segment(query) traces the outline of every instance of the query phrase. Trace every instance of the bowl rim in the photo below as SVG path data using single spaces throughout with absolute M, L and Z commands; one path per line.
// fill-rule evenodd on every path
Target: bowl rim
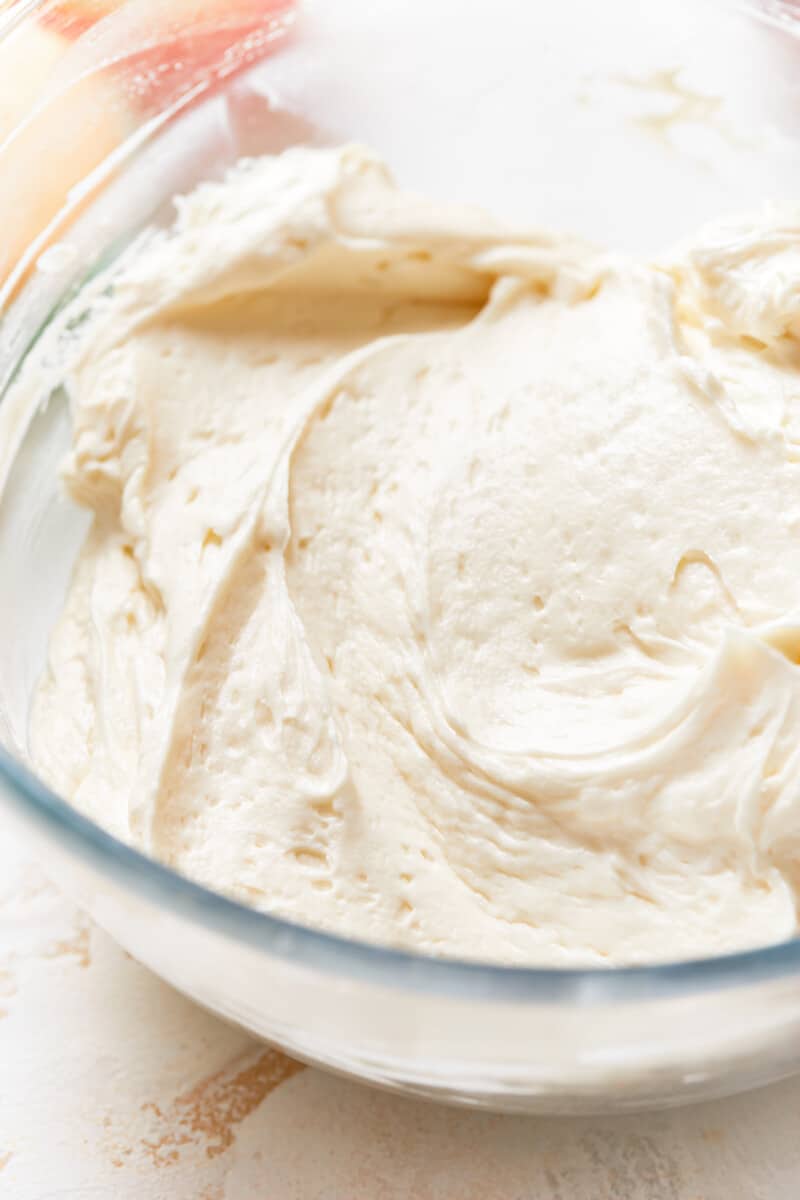
M 800 973 L 800 938 L 750 950 L 701 959 L 631 966 L 538 967 L 434 956 L 343 936 L 252 908 L 192 880 L 115 837 L 64 800 L 4 748 L 0 747 L 0 797 L 26 824 L 126 890 L 197 925 L 263 953 L 308 968 L 380 986 L 400 987 L 403 991 L 449 996 L 474 1002 L 588 1005 L 653 1001 L 784 979 Z

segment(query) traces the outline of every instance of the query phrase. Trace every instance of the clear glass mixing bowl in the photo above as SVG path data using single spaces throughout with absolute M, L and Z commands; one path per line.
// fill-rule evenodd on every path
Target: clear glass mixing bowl
M 245 155 L 275 150 L 293 142 L 362 140 L 385 155 L 404 185 L 480 203 L 514 220 L 571 230 L 622 249 L 648 254 L 715 215 L 799 194 L 800 51 L 791 4 L 749 5 L 698 0 L 642 5 L 639 0 L 559 0 L 559 4 L 405 0 L 308 0 L 293 22 L 289 0 L 18 0 L 0 11 L 0 387 L 5 388 L 38 333 L 64 298 L 147 222 L 169 219 L 169 197 Z M 537 970 L 433 960 L 338 938 L 248 910 L 175 874 L 115 840 L 48 791 L 25 767 L 29 702 L 86 521 L 61 495 L 56 468 L 68 437 L 68 419 L 57 390 L 34 410 L 6 420 L 0 454 L 0 787 L 5 819 L 25 827 L 52 873 L 125 948 L 171 983 L 214 1011 L 306 1060 L 404 1091 L 503 1109 L 556 1112 L 613 1111 L 716 1095 L 766 1082 L 800 1067 L 800 941 L 701 962 L 633 969 Z

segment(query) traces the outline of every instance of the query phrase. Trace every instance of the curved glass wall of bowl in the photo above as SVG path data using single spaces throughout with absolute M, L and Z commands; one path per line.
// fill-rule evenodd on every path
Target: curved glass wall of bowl
M 252 150 L 253 112 L 239 120 L 236 107 L 242 104 L 234 83 L 276 49 L 290 32 L 294 0 L 183 0 L 165 5 L 157 0 L 110 0 L 89 4 L 82 0 L 47 0 L 13 8 L 0 28 L 0 210 L 4 233 L 0 254 L 0 392 L 31 337 L 52 306 L 52 297 L 83 278 L 140 225 L 152 221 L 169 198 Z M 134 176 L 125 170 L 130 158 L 140 156 L 142 161 Z M 91 209 L 93 217 L 78 231 L 76 222 Z M 203 108 L 206 116 L 188 119 Z
M 0 77 L 9 82 L 0 96 L 0 207 L 5 233 L 0 253 L 0 396 L 25 352 L 55 312 L 145 226 L 172 220 L 174 197 L 204 178 L 220 174 L 242 155 L 276 150 L 305 133 L 303 124 L 275 111 L 261 84 L 253 91 L 246 77 L 289 34 L 292 0 L 238 0 L 233 5 L 207 0 L 165 5 L 147 0 L 86 5 L 77 0 L 15 6 L 0 30 Z M 7 484 L 0 520 L 3 565 L 21 597 L 30 584 L 42 601 L 32 610 L 4 590 L 0 606 L 8 636 L 1 727 L 11 748 L 24 754 L 24 708 L 44 659 L 29 649 L 39 643 L 45 622 L 51 626 L 86 526 L 84 515 L 59 494 L 57 469 L 68 435 L 63 392 L 58 389 L 13 423 L 0 453 L 0 480 Z M 46 555 L 53 571 L 46 597 L 31 574 L 30 544 Z M 15 479 L 27 479 L 29 465 L 36 463 L 36 494 L 42 506 L 20 494 Z M 16 63 L 24 64 L 18 88 Z M 134 157 L 136 170 L 124 167 Z
M 80 0 L 35 5 L 35 23 L 19 20 L 5 25 L 6 41 L 0 43 L 0 67 L 44 46 L 42 67 L 56 64 L 15 125 L 11 104 L 0 103 L 5 138 L 0 148 L 0 208 L 8 207 L 11 217 L 0 270 L 0 396 L 27 350 L 60 307 L 122 251 L 143 227 L 170 222 L 174 213 L 173 197 L 206 178 L 218 176 L 242 156 L 276 151 L 311 136 L 306 123 L 278 109 L 257 67 L 289 34 L 292 5 L 286 0 L 238 0 L 233 6 L 213 0 L 190 0 L 170 7 L 142 0 L 127 4 L 81 5 Z M 19 586 L 0 595 L 0 612 L 7 635 L 0 718 L 0 732 L 11 749 L 25 756 L 25 714 L 34 683 L 43 667 L 46 630 L 52 627 L 86 526 L 85 515 L 61 494 L 57 467 L 67 445 L 68 423 L 64 391 L 57 387 L 9 423 L 0 453 L 0 485 L 4 490 L 0 519 L 0 562 Z M 19 202 L 19 175 L 34 186 L 44 183 L 38 207 Z M 32 547 L 50 563 L 48 588 L 39 588 Z M 98 125 L 109 117 L 96 109 L 105 100 L 113 113 L 113 136 L 98 139 Z M 162 80 L 161 59 L 168 67 L 178 53 L 180 68 Z M 38 594 L 37 605 L 20 602 L 24 594 Z M 47 153 L 53 137 L 59 154 Z M 36 502 L 31 503 L 32 470 Z

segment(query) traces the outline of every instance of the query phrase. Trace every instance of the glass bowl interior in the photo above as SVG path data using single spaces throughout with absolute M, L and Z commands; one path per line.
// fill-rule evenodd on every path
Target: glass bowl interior
M 170 219 L 172 195 L 221 172 L 238 158 L 298 143 L 364 142 L 383 153 L 403 185 L 480 204 L 519 224 L 569 230 L 616 249 L 651 256 L 711 218 L 796 195 L 800 177 L 797 141 L 800 45 L 786 12 L 705 0 L 644 7 L 634 0 L 599 6 L 588 0 L 526 6 L 504 0 L 480 10 L 452 0 L 423 4 L 307 2 L 292 25 L 288 4 L 235 3 L 222 19 L 212 3 L 157 6 L 133 2 L 100 6 L 101 19 L 79 23 L 80 4 L 18 5 L 0 49 L 45 30 L 51 59 L 40 89 L 0 129 L 0 216 L 8 209 L 15 250 L 0 260 L 0 385 L 7 387 L 25 354 L 59 307 L 146 224 Z M 792 1059 L 779 1053 L 799 1013 L 800 941 L 700 962 L 631 968 L 547 970 L 439 960 L 346 940 L 250 910 L 191 882 L 115 840 L 44 787 L 27 768 L 27 724 L 31 698 L 86 526 L 86 515 L 64 499 L 57 470 L 70 432 L 64 396 L 55 385 L 30 405 L 3 409 L 0 454 L 0 629 L 0 789 L 10 815 L 27 828 L 90 911 L 142 959 L 210 1007 L 305 1056 L 376 1081 L 497 1106 L 581 1109 L 608 1095 L 610 1074 L 586 1072 L 586 1054 L 637 1058 L 637 1072 L 614 1075 L 620 1105 L 659 1102 L 691 1093 L 698 1057 L 717 1066 L 699 1071 L 709 1090 L 729 1090 L 790 1069 Z M 698 1007 L 696 1032 L 666 1066 L 643 1051 L 679 1010 L 657 1006 L 712 999 L 741 987 L 772 1016 L 774 1046 L 747 1007 L 739 1049 L 708 1047 L 709 1014 Z M 311 996 L 337 986 L 362 1015 L 365 1032 L 332 1022 L 327 1048 L 288 1030 L 287 1014 L 264 1005 L 256 981 L 302 1011 L 294 985 L 276 986 L 279 960 Z M 451 1010 L 418 1004 L 411 1037 L 396 992 L 462 1002 L 465 1038 L 421 1077 L 413 1074 L 426 1038 L 453 1018 Z M 77 160 L 81 175 L 65 181 L 62 156 L 47 157 L 45 148 L 88 111 L 95 149 Z M 528 1051 L 497 1044 L 482 1020 L 495 1022 L 508 1006 L 538 1009 L 540 1028 L 519 1026 Z M 628 1012 L 588 1043 L 564 1025 L 563 1006 Z M 565 1039 L 564 1056 L 542 1073 L 544 1029 Z M 52 199 L 28 211 L 23 200 L 31 180 Z M 163 951 L 147 940 L 145 917 L 162 930 Z M 198 947 L 178 967 L 177 936 Z M 775 1020 L 762 986 L 786 1003 Z M 261 981 L 253 955 L 270 963 L 269 981 Z M 230 963 L 228 988 L 208 978 Z M 468 1046 L 482 1036 L 484 1049 L 473 1061 Z M 761 1068 L 742 1069 L 759 1046 Z M 159 90 L 151 81 L 166 74 L 174 83 Z M 165 24 L 157 11 L 169 11 L 181 25 Z M 642 1019 L 639 1042 L 625 1035 Z

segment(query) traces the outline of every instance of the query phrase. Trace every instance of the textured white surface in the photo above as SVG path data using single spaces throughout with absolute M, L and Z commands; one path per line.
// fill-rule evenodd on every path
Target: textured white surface
M 135 963 L 91 925 L 28 862 L 24 850 L 4 835 L 0 851 L 0 1197 L 27 1200 L 261 1200 L 617 1200 L 796 1200 L 800 1176 L 797 1113 L 800 1109 L 800 1080 L 724 1102 L 640 1117 L 575 1121 L 492 1116 L 442 1108 L 384 1095 L 297 1066 L 198 1010 Z

